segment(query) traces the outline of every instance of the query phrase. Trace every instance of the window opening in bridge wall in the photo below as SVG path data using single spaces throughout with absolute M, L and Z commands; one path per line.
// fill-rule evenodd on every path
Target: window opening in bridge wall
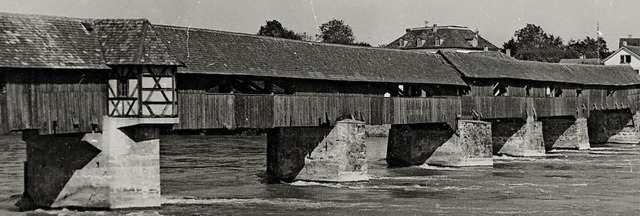
M 608 91 L 607 89 L 607 97 L 613 97 L 615 93 L 615 90 L 613 90 L 609 89 Z
M 561 88 L 557 87 L 550 86 L 546 88 L 545 93 L 547 97 L 562 97 L 563 91 Z
M 557 87 L 556 86 L 553 90 L 553 93 L 554 97 L 562 97 L 563 91 L 561 88 Z
M 6 80 L 3 74 L 1 72 L 0 74 L 0 93 L 6 93 Z
M 493 95 L 496 96 L 508 96 L 508 90 L 506 86 L 500 83 L 496 83 L 493 88 Z

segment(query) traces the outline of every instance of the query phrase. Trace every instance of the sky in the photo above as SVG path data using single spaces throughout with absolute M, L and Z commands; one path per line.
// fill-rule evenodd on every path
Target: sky
M 610 50 L 617 50 L 619 38 L 629 36 L 640 37 L 640 15 L 637 11 L 640 6 L 640 1 L 633 0 L 390 0 L 198 0 L 63 0 L 0 0 L 0 11 L 10 13 L 33 14 L 91 18 L 147 18 L 153 23 L 196 27 L 254 34 L 269 20 L 278 20 L 288 29 L 313 35 L 317 34 L 319 25 L 332 19 L 340 19 L 352 27 L 357 42 L 366 42 L 374 46 L 388 43 L 403 35 L 406 28 L 425 26 L 425 20 L 431 24 L 466 26 L 474 30 L 479 30 L 480 35 L 499 47 L 513 36 L 515 31 L 530 23 L 540 26 L 548 33 L 562 37 L 566 43 L 569 39 L 581 39 L 587 36 L 596 37 L 597 22 Z

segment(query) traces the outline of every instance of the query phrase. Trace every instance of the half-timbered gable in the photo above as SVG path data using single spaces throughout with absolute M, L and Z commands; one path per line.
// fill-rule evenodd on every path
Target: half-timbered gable
M 133 20 L 109 19 L 107 20 L 98 20 L 93 23 L 96 32 L 103 47 L 106 63 L 113 69 L 109 74 L 109 91 L 109 104 L 108 115 L 124 117 L 176 117 L 175 82 L 176 67 L 185 65 L 170 54 L 164 41 L 149 21 L 143 19 Z
M 149 21 L 143 19 L 123 20 L 99 20 L 1 13 L 0 24 L 4 31 L 0 32 L 0 49 L 12 51 L 0 53 L 0 75 L 3 84 L 0 102 L 0 118 L 7 123 L 1 132 L 16 130 L 39 129 L 41 133 L 60 133 L 81 132 L 101 130 L 102 116 L 133 117 L 176 117 L 175 84 L 176 67 L 184 65 L 169 53 L 160 35 L 156 33 Z

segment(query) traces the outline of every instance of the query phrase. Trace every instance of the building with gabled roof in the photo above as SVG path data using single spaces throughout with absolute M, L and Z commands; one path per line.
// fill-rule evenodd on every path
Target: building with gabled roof
M 640 46 L 622 46 L 602 61 L 604 65 L 628 65 L 632 67 L 640 75 Z
M 628 38 L 620 38 L 619 41 L 619 48 L 623 47 L 624 46 L 640 46 L 640 38 L 632 38 L 631 36 Z
M 499 48 L 482 37 L 478 31 L 473 31 L 467 27 L 459 26 L 439 26 L 435 24 L 433 26 L 412 28 L 406 29 L 406 34 L 386 45 L 385 48 L 401 49 L 424 52 L 434 53 L 438 50 L 444 50 L 464 52 L 494 51 L 498 51 Z

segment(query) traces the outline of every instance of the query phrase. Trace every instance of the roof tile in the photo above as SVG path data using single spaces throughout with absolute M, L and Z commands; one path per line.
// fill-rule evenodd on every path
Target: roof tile
M 186 62 L 188 68 L 179 69 L 179 73 L 196 73 L 296 78 L 348 81 L 357 81 L 403 83 L 425 83 L 455 85 L 466 85 L 452 66 L 446 63 L 441 56 L 397 50 L 317 43 L 251 35 L 193 28 L 168 26 L 156 26 L 156 30 L 163 34 L 170 49 Z
M 640 77 L 629 65 L 614 66 L 592 65 L 577 65 L 538 62 L 530 61 L 510 60 L 477 55 L 473 55 L 453 52 L 439 52 L 461 72 L 465 77 L 476 78 L 503 78 L 527 80 L 569 83 L 589 85 L 606 85 L 619 86 L 636 85 L 640 84 Z

